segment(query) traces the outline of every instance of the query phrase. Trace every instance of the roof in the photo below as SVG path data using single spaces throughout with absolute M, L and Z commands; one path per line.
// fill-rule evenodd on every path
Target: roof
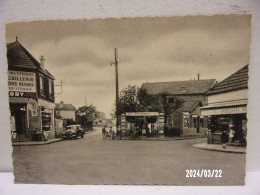
M 182 106 L 179 110 L 181 110 L 183 112 L 189 112 L 193 111 L 199 104 L 201 106 L 202 105 L 200 100 L 195 100 L 197 101 L 185 101 Z
M 61 103 L 63 104 L 59 103 L 56 103 L 55 105 L 55 109 L 58 110 L 65 110 L 70 111 L 74 111 L 77 109 L 71 104 L 67 104 Z
M 250 65 L 247 65 L 245 66 L 236 72 L 219 83 L 217 84 L 211 89 L 206 93 L 209 95 L 214 94 L 227 92 L 237 90 L 243 89 L 247 89 L 248 87 L 248 77 L 249 79 L 248 72 L 248 66 Z
M 216 80 L 214 79 L 211 79 L 207 80 L 196 80 L 178 81 L 166 82 L 146 83 L 142 84 L 141 88 L 146 89 L 149 94 L 156 95 L 162 92 L 167 92 L 174 95 L 187 94 L 204 94 L 212 87 Z
M 7 44 L 7 51 L 8 67 L 9 69 L 16 68 L 21 68 L 31 70 L 37 70 L 43 74 L 51 78 L 51 79 L 55 79 L 53 75 L 47 70 L 45 69 L 44 71 L 41 67 L 40 64 L 24 47 L 17 41 L 15 41 L 15 42 Z

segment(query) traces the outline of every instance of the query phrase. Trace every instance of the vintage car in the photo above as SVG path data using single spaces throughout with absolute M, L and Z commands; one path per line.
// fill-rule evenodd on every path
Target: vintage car
M 80 125 L 71 125 L 67 126 L 65 133 L 64 131 L 63 133 L 63 139 L 77 139 L 79 137 L 83 138 L 84 136 L 84 132 L 81 127 Z

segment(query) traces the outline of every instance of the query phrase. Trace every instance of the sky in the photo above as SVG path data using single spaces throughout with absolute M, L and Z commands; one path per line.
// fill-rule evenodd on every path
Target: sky
M 108 118 L 112 112 L 115 100 L 115 70 L 111 63 L 114 59 L 114 48 L 118 48 L 119 89 L 123 89 L 129 85 L 136 85 L 140 87 L 142 83 L 151 82 L 180 81 L 184 80 L 197 79 L 197 74 L 200 73 L 200 79 L 214 79 L 221 81 L 249 63 L 251 32 L 251 15 L 217 15 L 213 16 L 187 16 L 165 17 L 155 17 L 108 19 L 57 20 L 11 23 L 6 24 L 6 43 L 14 42 L 16 35 L 21 44 L 38 60 L 42 54 L 46 60 L 45 67 L 55 78 L 55 85 L 59 85 L 62 79 L 64 92 L 56 97 L 56 104 L 62 100 L 68 104 L 72 104 L 77 107 L 92 104 L 100 111 L 105 113 Z M 55 87 L 55 93 L 60 93 L 60 86 Z

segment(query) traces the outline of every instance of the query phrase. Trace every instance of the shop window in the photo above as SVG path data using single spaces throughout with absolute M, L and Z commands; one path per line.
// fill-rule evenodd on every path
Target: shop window
M 46 113 L 42 112 L 42 129 L 45 131 L 50 131 L 51 129 L 51 113 Z

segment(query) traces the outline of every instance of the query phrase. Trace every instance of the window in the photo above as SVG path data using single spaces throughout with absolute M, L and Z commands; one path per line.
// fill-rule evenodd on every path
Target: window
M 181 92 L 186 92 L 186 87 L 185 86 L 181 86 Z
M 50 131 L 51 129 L 51 114 L 49 113 L 42 112 L 42 129 L 45 131 Z
M 49 83 L 49 97 L 52 99 L 54 99 L 53 88 L 53 84 L 52 80 L 49 80 L 48 85 Z
M 168 100 L 169 103 L 172 104 L 174 103 L 175 99 L 172 97 L 171 96 Z
M 42 76 L 40 76 L 40 93 L 41 95 L 45 95 L 44 88 L 44 77 Z

